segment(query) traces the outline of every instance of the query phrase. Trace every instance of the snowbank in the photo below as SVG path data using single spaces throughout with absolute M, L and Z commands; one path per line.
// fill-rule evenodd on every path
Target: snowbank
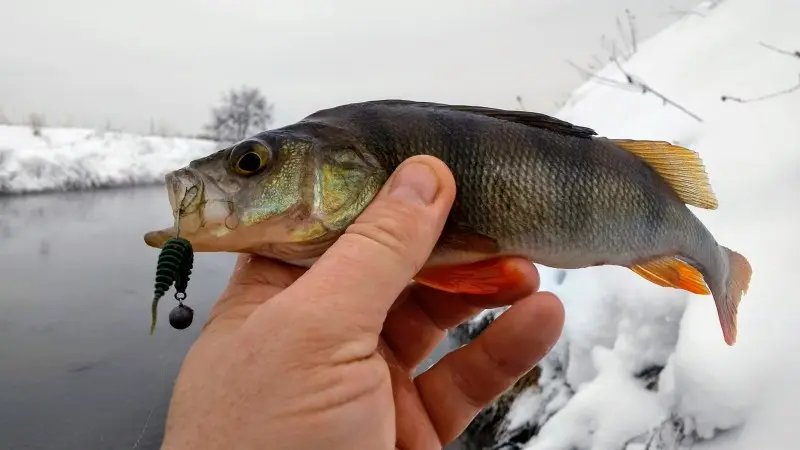
M 214 150 L 217 143 L 196 139 L 154 137 L 115 132 L 99 132 L 89 129 L 61 128 L 43 128 L 40 136 L 34 136 L 31 127 L 0 125 L 0 194 L 12 194 L 61 190 L 70 190 L 161 183 L 166 173 Z
M 595 450 L 704 448 L 780 450 L 799 447 L 794 418 L 800 409 L 800 357 L 794 349 L 783 347 L 800 341 L 800 327 L 793 326 L 800 310 L 794 283 L 796 255 L 800 252 L 796 195 L 800 192 L 800 90 L 749 104 L 721 100 L 722 95 L 750 99 L 790 88 L 800 82 L 800 57 L 780 53 L 759 43 L 790 51 L 800 50 L 800 3 L 796 0 L 726 0 L 713 7 L 703 6 L 647 42 L 621 68 L 701 118 L 702 123 L 657 97 L 595 80 L 580 87 L 558 117 L 593 128 L 608 137 L 669 140 L 700 152 L 721 206 L 716 211 L 694 210 L 721 243 L 743 253 L 753 265 L 753 281 L 740 307 L 738 343 L 732 348 L 724 343 L 712 298 L 655 286 L 623 268 L 599 267 L 565 272 L 542 268 L 543 288 L 557 293 L 565 303 L 567 322 L 560 342 L 542 364 L 538 384 L 512 399 L 497 439 L 508 449 L 551 450 L 591 449 Z M 605 79 L 626 81 L 618 66 L 611 65 L 598 74 Z

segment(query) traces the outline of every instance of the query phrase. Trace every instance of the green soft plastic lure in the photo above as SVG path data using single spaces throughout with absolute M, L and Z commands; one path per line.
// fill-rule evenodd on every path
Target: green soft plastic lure
M 169 321 L 172 327 L 178 329 L 185 329 L 191 325 L 193 318 L 193 310 L 182 303 L 186 296 L 186 292 L 193 265 L 193 251 L 190 241 L 176 236 L 168 240 L 163 246 L 158 258 L 155 280 L 155 290 L 151 308 L 151 321 L 150 334 L 153 334 L 157 319 L 157 306 L 160 299 L 174 283 L 175 289 L 175 298 L 179 304 L 169 313 Z

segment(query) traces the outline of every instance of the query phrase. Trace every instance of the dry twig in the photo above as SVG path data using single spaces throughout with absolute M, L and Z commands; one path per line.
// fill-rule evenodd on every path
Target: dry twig
M 727 95 L 721 95 L 721 102 L 730 101 L 740 103 L 751 103 L 766 100 L 785 95 L 790 94 L 796 91 L 800 90 L 800 76 L 799 74 L 797 84 L 785 89 L 756 97 L 746 99 L 739 97 Z M 766 43 L 760 41 L 760 45 L 770 50 L 780 54 L 800 59 L 800 50 L 793 50 L 793 51 L 781 49 Z
M 612 57 L 612 60 L 625 77 L 626 82 L 620 81 L 605 77 L 600 76 L 591 71 L 580 67 L 570 61 L 566 61 L 587 78 L 600 82 L 609 86 L 625 90 L 639 91 L 643 94 L 651 94 L 661 99 L 665 105 L 671 105 L 699 122 L 703 122 L 703 119 L 699 116 L 655 89 L 645 82 L 626 71 L 622 66 L 618 59 Z
M 635 16 L 626 8 L 627 31 L 623 25 L 622 20 L 618 17 L 616 21 L 617 29 L 624 46 L 622 56 L 618 56 L 619 52 L 615 40 L 609 41 L 605 35 L 601 36 L 601 45 L 610 55 L 608 60 L 614 63 L 625 77 L 626 82 L 600 76 L 595 72 L 605 64 L 596 57 L 595 62 L 599 67 L 595 68 L 594 64 L 590 65 L 588 69 L 579 66 L 571 61 L 566 62 L 577 70 L 585 79 L 590 79 L 605 85 L 624 90 L 638 91 L 644 94 L 650 94 L 660 98 L 665 105 L 671 105 L 699 122 L 703 122 L 702 118 L 690 111 L 685 107 L 672 100 L 660 92 L 654 89 L 644 81 L 626 71 L 620 61 L 625 61 L 638 51 L 637 31 L 635 24 Z
M 800 90 L 800 76 L 799 74 L 797 84 L 789 88 L 768 94 L 752 98 L 745 99 L 738 97 L 725 95 L 721 96 L 721 101 L 731 101 L 739 103 L 751 103 L 766 100 L 780 96 L 789 94 L 794 92 Z

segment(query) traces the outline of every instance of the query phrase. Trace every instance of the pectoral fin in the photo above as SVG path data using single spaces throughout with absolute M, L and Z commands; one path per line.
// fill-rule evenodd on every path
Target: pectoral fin
M 435 267 L 424 269 L 414 278 L 416 282 L 438 290 L 454 293 L 481 294 L 493 294 L 504 290 L 516 288 L 525 283 L 525 277 L 508 258 L 494 258 L 474 263 L 452 266 Z

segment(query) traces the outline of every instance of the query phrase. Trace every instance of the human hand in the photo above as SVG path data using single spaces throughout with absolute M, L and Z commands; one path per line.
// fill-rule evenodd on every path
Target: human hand
M 455 196 L 455 183 L 446 165 L 431 157 L 415 157 L 403 164 L 361 216 L 308 271 L 248 254 L 239 257 L 230 282 L 185 360 L 175 384 L 165 431 L 164 449 L 378 450 L 383 449 L 425 450 L 440 449 L 458 436 L 481 409 L 512 385 L 548 352 L 560 336 L 564 319 L 562 304 L 550 293 L 537 293 L 538 273 L 531 263 L 521 258 L 513 262 L 526 281 L 516 292 L 479 296 L 448 294 L 408 282 L 426 261 L 442 229 Z M 412 372 L 445 336 L 447 330 L 489 307 L 512 305 L 473 342 L 449 354 L 424 373 L 412 379 Z

